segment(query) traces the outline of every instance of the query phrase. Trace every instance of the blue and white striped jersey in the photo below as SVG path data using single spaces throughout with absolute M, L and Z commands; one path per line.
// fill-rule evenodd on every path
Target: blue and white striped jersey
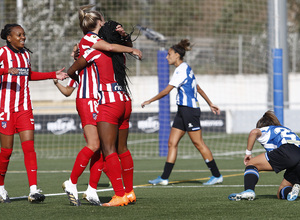
M 177 92 L 176 103 L 178 105 L 186 106 L 194 108 L 199 108 L 199 104 L 197 98 L 197 82 L 193 72 L 190 66 L 185 62 L 183 62 L 176 68 L 169 84 L 177 88 Z
M 260 128 L 262 135 L 256 140 L 267 150 L 265 151 L 270 151 L 274 149 L 278 148 L 282 145 L 287 143 L 294 144 L 299 147 L 300 142 L 300 138 L 293 132 L 288 128 L 283 126 L 269 126 L 261 128 Z

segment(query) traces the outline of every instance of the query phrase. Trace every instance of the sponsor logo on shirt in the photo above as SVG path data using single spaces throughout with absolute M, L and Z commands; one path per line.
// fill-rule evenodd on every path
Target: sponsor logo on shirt
M 123 91 L 123 90 L 122 86 L 118 85 L 118 83 L 112 83 L 112 90 L 113 92 L 118 91 Z
M 28 76 L 29 74 L 29 68 L 17 68 L 19 72 L 17 73 L 19 74 L 12 74 L 10 75 L 24 76 Z

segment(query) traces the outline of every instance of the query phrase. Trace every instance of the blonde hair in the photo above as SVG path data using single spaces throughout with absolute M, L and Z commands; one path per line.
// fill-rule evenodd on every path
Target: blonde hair
M 273 111 L 269 110 L 268 111 L 264 113 L 263 117 L 259 119 L 256 125 L 256 128 L 260 128 L 273 125 L 276 126 L 281 126 L 280 122 Z
M 86 34 L 90 31 L 94 30 L 96 28 L 98 19 L 99 20 L 102 21 L 104 21 L 104 17 L 101 12 L 93 11 L 94 10 L 88 11 L 95 5 L 84 5 L 86 6 L 81 6 L 79 10 L 78 11 L 80 28 L 81 28 L 84 34 Z

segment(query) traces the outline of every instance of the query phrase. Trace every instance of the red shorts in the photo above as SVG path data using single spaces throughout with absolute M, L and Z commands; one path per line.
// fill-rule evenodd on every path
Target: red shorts
M 0 116 L 0 121 L 1 125 L 0 129 L 0 133 L 7 135 L 12 135 L 19 132 L 27 130 L 34 130 L 34 120 L 32 112 L 32 110 L 29 110 L 17 112 L 3 112 L 1 109 Z
M 96 121 L 98 116 L 98 102 L 96 99 L 90 98 L 77 98 L 76 101 L 76 108 L 81 119 L 82 128 L 83 128 L 88 124 L 95 125 L 95 126 L 97 125 Z
M 103 121 L 106 122 L 113 124 L 117 124 L 119 127 L 119 129 L 128 129 L 129 127 L 129 121 L 132 109 L 131 102 L 132 101 L 119 101 L 121 102 L 116 102 L 99 105 L 98 109 L 100 113 L 98 116 L 97 122 Z

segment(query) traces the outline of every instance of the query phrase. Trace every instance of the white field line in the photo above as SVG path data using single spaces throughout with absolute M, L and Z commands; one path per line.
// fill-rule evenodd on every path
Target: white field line
M 135 186 L 133 187 L 134 189 L 139 188 L 145 188 L 143 189 L 152 188 L 203 188 L 207 187 L 220 188 L 231 188 L 244 187 L 244 185 L 221 185 L 205 186 L 201 185 L 197 186 L 183 186 L 173 185 L 171 184 L 167 186 L 153 186 L 149 184 L 147 185 Z M 54 193 L 52 194 L 45 194 L 44 193 L 45 197 L 59 196 L 66 195 L 66 193 Z M 10 200 L 17 200 L 26 199 L 29 197 L 25 195 L 24 196 L 14 197 L 10 197 Z M 258 187 L 278 187 L 278 185 L 256 185 L 256 189 Z M 106 189 L 100 189 L 96 191 L 99 192 L 113 191 L 113 188 L 108 188 Z M 79 191 L 78 194 L 80 194 L 84 193 L 84 191 Z

